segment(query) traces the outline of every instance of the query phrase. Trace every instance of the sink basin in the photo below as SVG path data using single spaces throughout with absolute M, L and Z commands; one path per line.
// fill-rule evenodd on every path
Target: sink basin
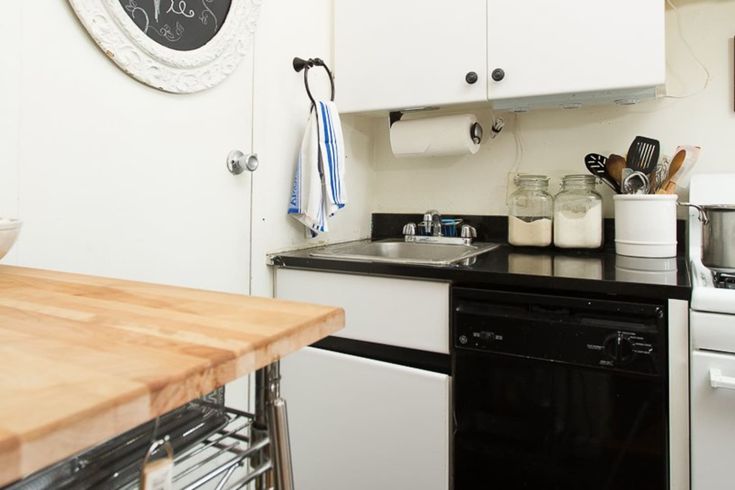
M 487 252 L 500 245 L 493 243 L 475 243 L 471 245 L 452 245 L 444 244 L 407 242 L 396 240 L 385 240 L 383 241 L 360 241 L 328 246 L 312 251 L 310 255 L 316 257 L 375 262 L 385 262 L 411 264 L 440 265 L 447 265 L 459 262 Z

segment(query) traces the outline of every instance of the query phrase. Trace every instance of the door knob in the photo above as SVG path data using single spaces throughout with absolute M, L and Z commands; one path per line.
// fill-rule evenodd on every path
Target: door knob
M 505 71 L 501 68 L 497 68 L 492 71 L 491 76 L 494 81 L 499 81 L 503 80 L 505 76 Z
M 234 175 L 239 175 L 245 170 L 253 172 L 259 167 L 259 161 L 257 155 L 253 153 L 249 154 L 246 154 L 238 150 L 233 150 L 228 154 L 227 161 L 227 167 L 230 173 Z
M 466 75 L 465 79 L 468 84 L 473 84 L 477 82 L 479 78 L 477 73 L 473 71 L 469 71 Z

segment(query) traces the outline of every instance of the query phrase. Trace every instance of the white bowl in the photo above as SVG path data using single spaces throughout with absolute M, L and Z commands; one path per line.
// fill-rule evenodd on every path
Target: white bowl
M 22 226 L 22 221 L 15 219 L 0 218 L 0 259 L 2 259 L 12 247 L 16 240 Z

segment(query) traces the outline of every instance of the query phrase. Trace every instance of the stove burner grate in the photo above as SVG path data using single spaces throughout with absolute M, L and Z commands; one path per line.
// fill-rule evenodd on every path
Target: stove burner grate
M 731 289 L 735 289 L 735 272 L 713 272 L 714 284 L 716 288 Z

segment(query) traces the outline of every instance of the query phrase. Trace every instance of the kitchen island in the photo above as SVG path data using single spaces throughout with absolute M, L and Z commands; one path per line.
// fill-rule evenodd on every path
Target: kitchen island
M 332 307 L 41 270 L 0 265 L 0 486 L 5 485 L 129 430 L 198 398 L 233 380 L 249 374 L 339 330 L 344 324 L 344 310 Z

